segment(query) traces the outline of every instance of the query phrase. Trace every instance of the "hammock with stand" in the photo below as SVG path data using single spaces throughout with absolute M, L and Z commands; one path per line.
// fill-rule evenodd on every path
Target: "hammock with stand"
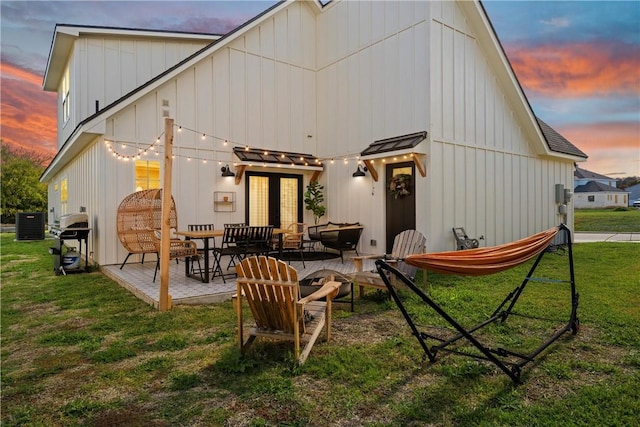
M 575 287 L 573 257 L 570 231 L 563 223 L 558 226 L 517 241 L 493 247 L 456 251 L 410 255 L 404 259 L 406 263 L 423 269 L 443 274 L 452 274 L 464 276 L 490 275 L 513 268 L 537 256 L 531 268 L 521 284 L 508 294 L 488 319 L 474 326 L 465 328 L 411 280 L 383 260 L 376 261 L 376 267 L 392 298 L 397 305 L 425 353 L 423 357 L 434 363 L 439 352 L 448 352 L 468 356 L 493 363 L 516 383 L 520 383 L 521 367 L 534 360 L 536 356 L 564 334 L 568 332 L 577 333 L 579 328 L 579 320 L 577 316 L 578 298 Z M 473 334 L 486 326 L 498 321 L 504 323 L 510 315 L 527 316 L 514 312 L 514 307 L 530 282 L 542 282 L 556 284 L 568 284 L 570 291 L 570 315 L 566 324 L 555 330 L 554 334 L 529 353 L 509 350 L 501 347 L 494 348 L 484 343 Z M 421 332 L 402 301 L 396 288 L 396 284 L 403 284 L 413 292 L 451 326 L 446 329 L 452 332 L 452 336 L 444 338 L 425 332 Z M 563 232 L 568 254 L 568 278 L 563 280 L 539 278 L 532 276 L 559 232 Z M 463 338 L 478 351 L 460 350 L 452 345 Z

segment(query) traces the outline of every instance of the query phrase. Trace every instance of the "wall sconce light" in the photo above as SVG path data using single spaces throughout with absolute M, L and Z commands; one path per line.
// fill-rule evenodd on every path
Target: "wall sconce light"
M 367 174 L 364 173 L 368 171 L 366 165 L 362 170 L 359 164 L 357 167 L 357 170 L 351 175 L 354 177 L 363 177 Z
M 234 177 L 235 175 L 235 174 L 232 170 L 231 172 L 230 168 L 228 164 L 221 168 L 222 176 L 223 177 Z

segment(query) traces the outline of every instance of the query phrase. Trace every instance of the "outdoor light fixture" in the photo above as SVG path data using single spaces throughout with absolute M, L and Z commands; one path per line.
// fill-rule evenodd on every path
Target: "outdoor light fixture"
M 363 177 L 367 175 L 364 173 L 368 171 L 366 165 L 362 170 L 359 164 L 357 167 L 357 170 L 351 175 L 354 177 Z
M 228 164 L 221 168 L 222 176 L 223 177 L 233 177 L 235 176 L 234 172 L 230 170 L 229 166 Z

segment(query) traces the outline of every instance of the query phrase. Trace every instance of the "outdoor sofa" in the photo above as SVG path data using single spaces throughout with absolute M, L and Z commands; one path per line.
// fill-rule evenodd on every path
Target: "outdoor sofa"
M 358 255 L 357 246 L 364 227 L 359 222 L 353 223 L 341 223 L 327 222 L 329 223 L 308 227 L 309 239 L 313 242 L 319 242 L 324 246 L 325 250 L 328 248 L 338 251 L 344 263 L 343 252 L 348 251 L 355 251 Z

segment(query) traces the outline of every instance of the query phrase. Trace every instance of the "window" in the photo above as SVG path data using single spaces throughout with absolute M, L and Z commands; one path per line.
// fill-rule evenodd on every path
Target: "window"
M 595 202 L 595 196 L 591 195 L 589 196 L 588 197 L 588 202 Z
M 61 87 L 61 104 L 62 116 L 63 124 L 66 124 L 70 117 L 71 110 L 70 88 L 70 75 L 69 68 L 67 67 L 63 76 Z
M 60 181 L 60 202 L 61 210 L 60 214 L 63 215 L 67 214 L 68 200 L 68 180 L 69 179 L 65 178 Z
M 151 189 L 161 188 L 160 181 L 160 162 L 158 161 L 136 160 L 135 165 L 135 173 L 136 191 Z

